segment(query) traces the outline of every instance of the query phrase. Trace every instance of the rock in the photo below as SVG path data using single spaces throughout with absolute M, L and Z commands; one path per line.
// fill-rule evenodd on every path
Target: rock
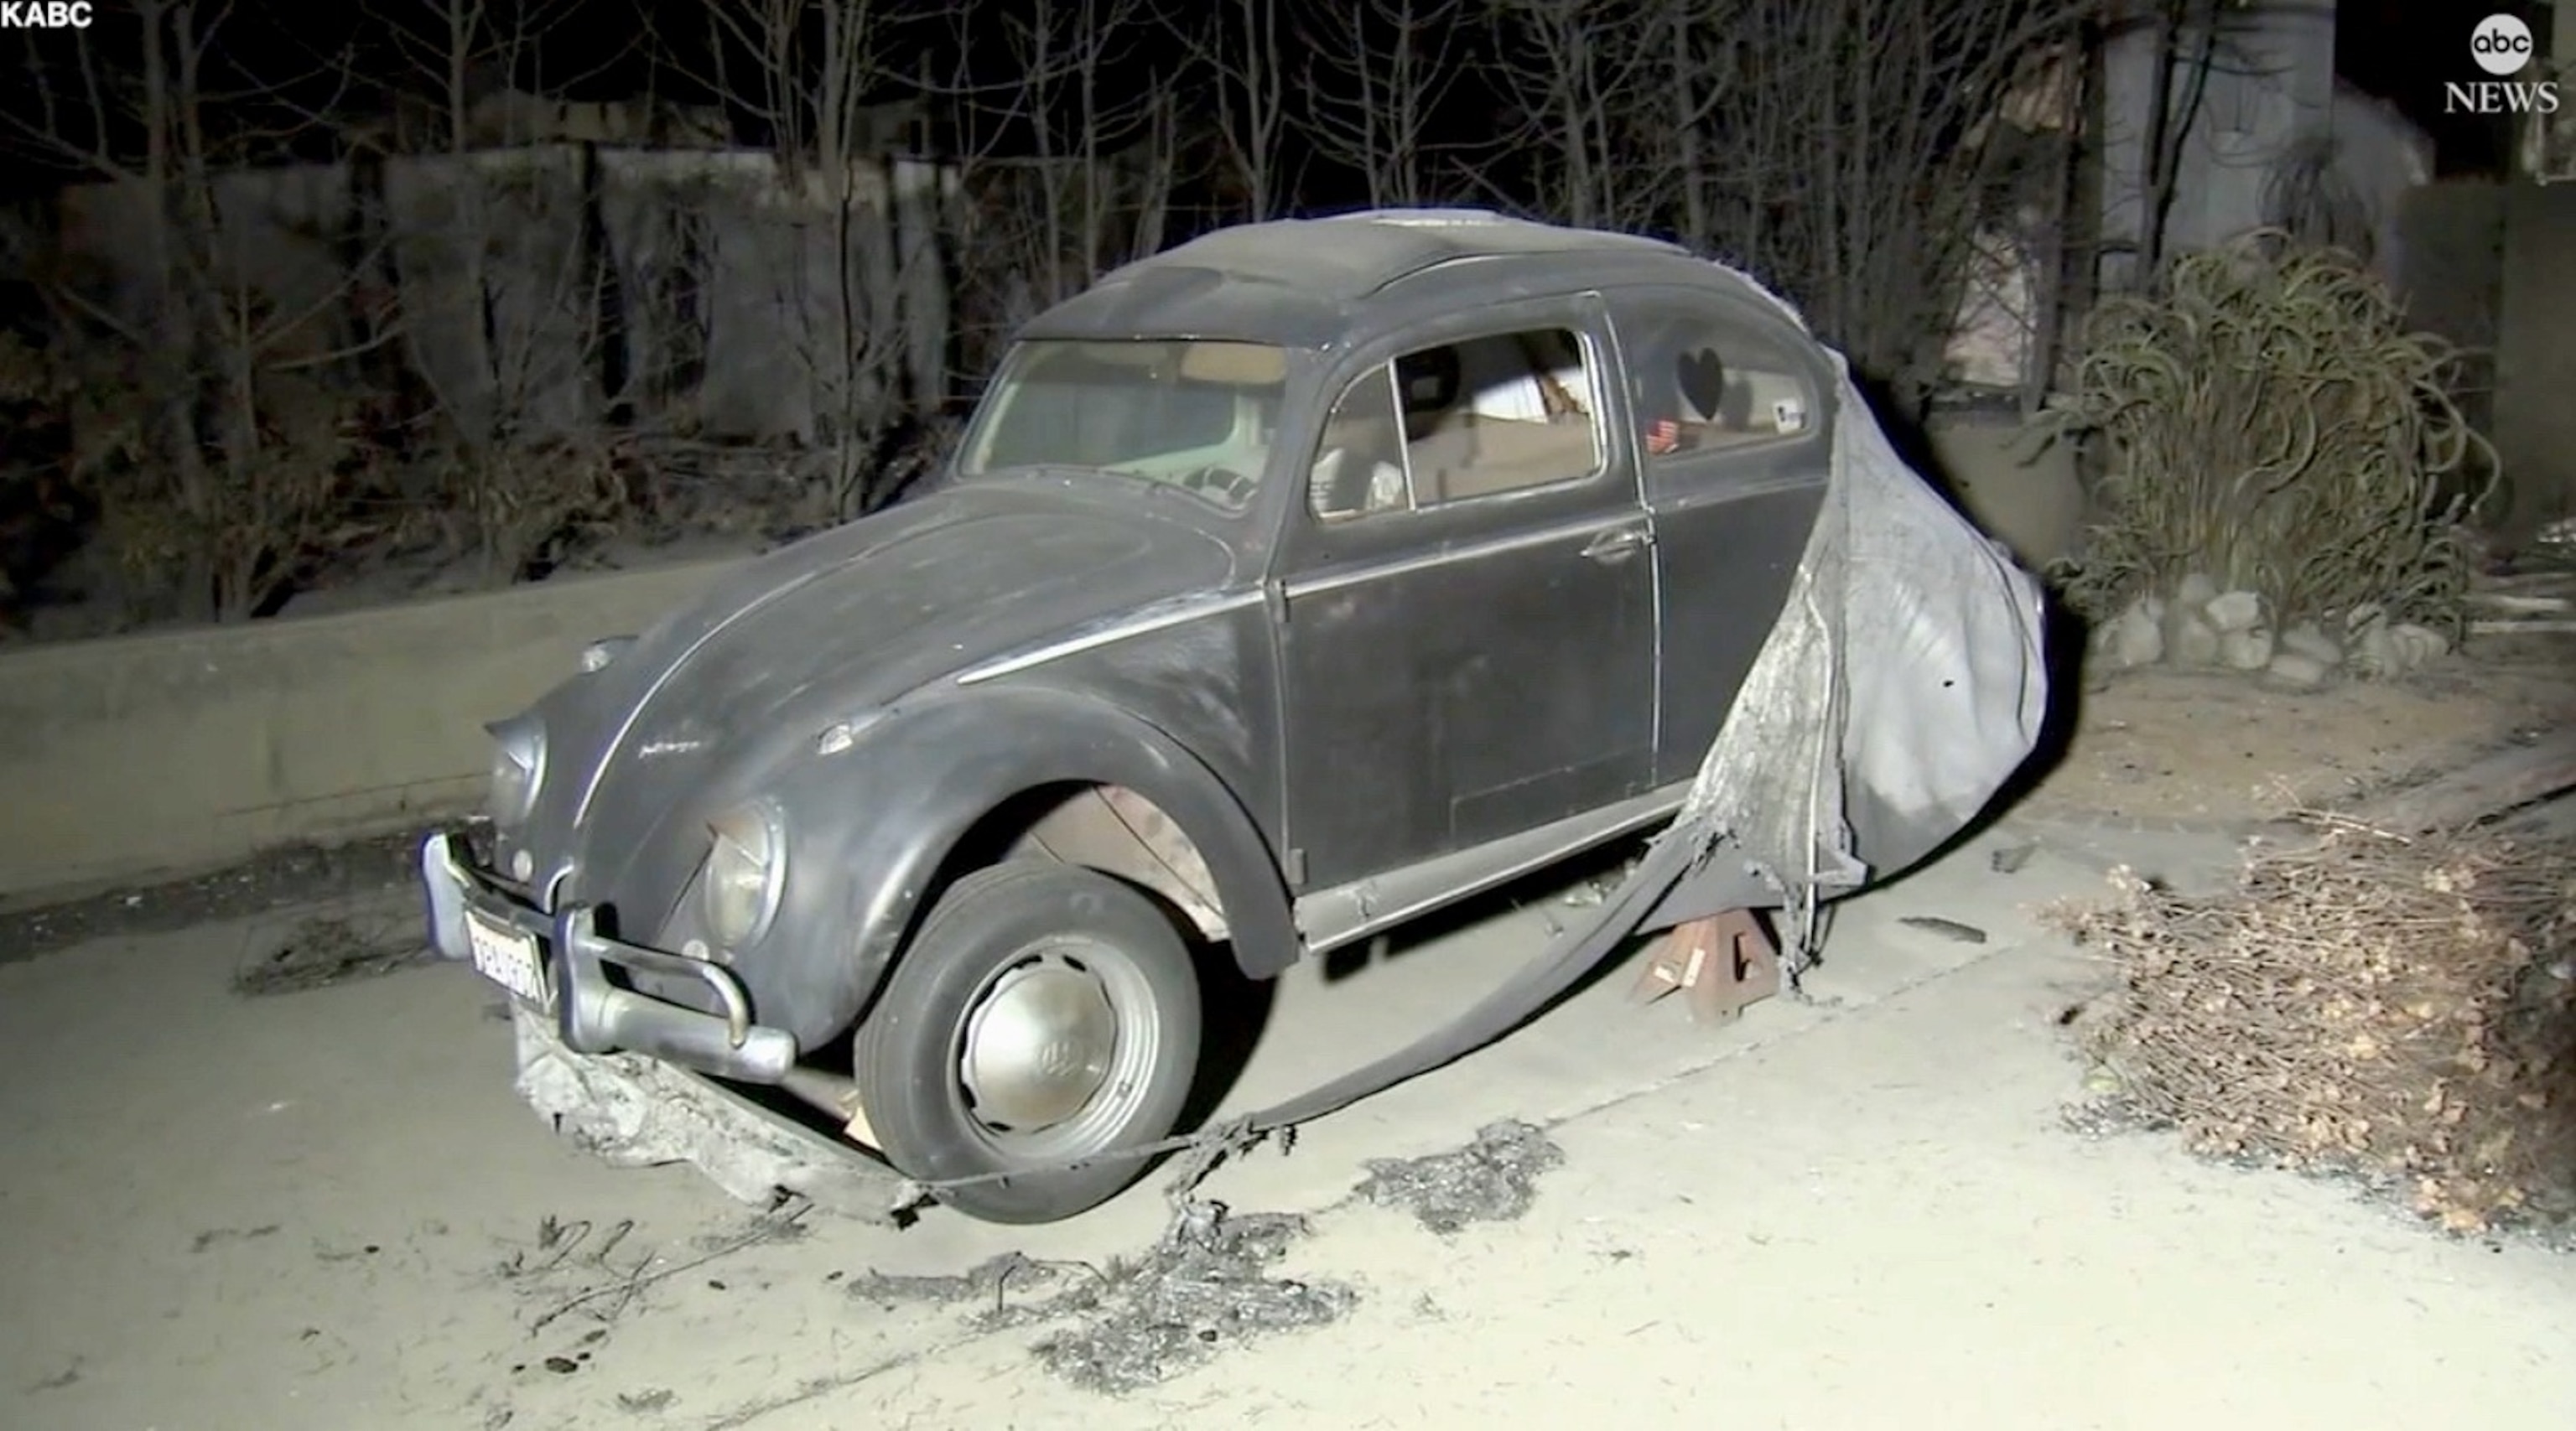
M 2417 623 L 2398 623 L 2389 630 L 2397 645 L 2408 669 L 2415 669 L 2450 654 L 2451 641 L 2440 632 Z
M 2164 637 L 2167 658 L 2177 666 L 2204 667 L 2217 664 L 2221 654 L 2220 634 L 2198 607 L 2178 604 L 2169 610 Z
M 2264 605 L 2261 597 L 2253 591 L 2238 590 L 2225 593 L 2214 598 L 2205 605 L 2204 610 L 2210 624 L 2223 635 L 2249 631 L 2264 623 Z
M 2151 665 L 2163 658 L 2164 642 L 2161 626 L 2162 603 L 2153 598 L 2146 598 L 2130 606 L 2101 629 L 2096 640 L 2098 654 L 2114 669 L 2127 669 Z
M 2280 633 L 2277 644 L 2281 650 L 2298 654 L 2331 668 L 2343 661 L 2343 646 L 2313 622 L 2307 622 Z
M 2222 631 L 2220 638 L 2220 662 L 2231 669 L 2250 672 L 2264 669 L 2274 658 L 2277 642 L 2269 626 L 2257 625 L 2248 629 Z
M 2323 685 L 2334 668 L 2331 664 L 2298 650 L 2285 650 L 2276 654 L 2265 668 L 2266 678 L 2289 689 L 2312 690 Z
M 2378 619 L 2362 627 L 2356 635 L 2351 664 L 2358 674 L 2376 678 L 2392 678 L 2418 669 L 2448 653 L 2451 642 L 2439 632 L 2416 623 L 2391 623 Z
M 2350 639 L 2346 665 L 2353 674 L 2364 679 L 2385 679 L 2402 674 L 2406 668 L 2403 655 L 2388 623 L 2382 618 L 2356 626 Z
M 2204 573 L 2194 572 L 2184 577 L 2176 588 L 2174 602 L 2176 606 L 2198 612 L 2219 596 L 2220 589 L 2217 583 Z

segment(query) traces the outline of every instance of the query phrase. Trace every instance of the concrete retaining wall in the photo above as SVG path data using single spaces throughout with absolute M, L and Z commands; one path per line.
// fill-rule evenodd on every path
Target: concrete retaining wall
M 1944 484 L 1982 530 L 2011 549 L 2025 565 L 2037 570 L 2060 557 L 2072 555 L 2080 542 L 2087 500 L 2071 443 L 2053 441 L 2008 415 L 1958 416 L 1934 422 L 1927 435 L 1934 471 L 1925 474 Z
M 223 864 L 283 843 L 380 833 L 473 806 L 489 764 L 483 724 L 515 711 L 573 671 L 582 645 L 601 636 L 632 633 L 704 589 L 730 560 L 592 577 L 386 608 L 0 651 L 0 898 Z

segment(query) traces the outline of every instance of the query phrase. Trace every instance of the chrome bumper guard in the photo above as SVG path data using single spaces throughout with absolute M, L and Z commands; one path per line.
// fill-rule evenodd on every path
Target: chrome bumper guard
M 534 939 L 542 957 L 552 1014 L 564 1045 L 582 1054 L 637 1053 L 721 1078 L 775 1085 L 795 1065 L 799 1051 L 792 1033 L 752 1022 L 748 997 L 730 971 L 712 963 L 622 942 L 598 933 L 594 907 L 571 904 L 551 915 L 498 886 L 469 862 L 454 834 L 438 832 L 425 840 L 420 855 L 431 945 L 442 958 L 463 962 L 473 958 L 467 911 Z M 607 966 L 699 980 L 727 1011 L 719 1016 L 659 999 L 614 982 Z

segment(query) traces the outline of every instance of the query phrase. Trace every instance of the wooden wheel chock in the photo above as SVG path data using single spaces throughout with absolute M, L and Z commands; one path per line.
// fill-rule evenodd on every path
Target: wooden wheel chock
M 1776 946 L 1750 910 L 1734 909 L 1679 925 L 1662 941 L 1632 990 L 1632 1000 L 1648 1004 L 1678 990 L 1687 991 L 1693 1020 L 1704 1023 L 1732 1020 L 1747 1006 L 1778 994 L 1781 981 Z

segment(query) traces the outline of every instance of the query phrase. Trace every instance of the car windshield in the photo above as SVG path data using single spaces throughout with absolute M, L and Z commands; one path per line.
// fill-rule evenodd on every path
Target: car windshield
M 978 411 L 957 471 L 966 480 L 1037 466 L 1071 466 L 1108 471 L 1186 488 L 1232 513 L 1245 509 L 1262 477 L 1285 389 L 1286 354 L 1274 345 L 1202 340 L 1029 340 L 1015 346 Z

